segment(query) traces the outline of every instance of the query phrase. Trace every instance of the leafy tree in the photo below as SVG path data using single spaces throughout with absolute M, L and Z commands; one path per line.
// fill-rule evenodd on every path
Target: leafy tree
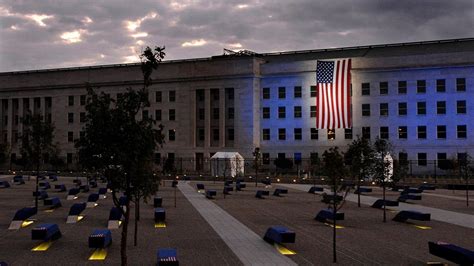
M 323 153 L 323 161 L 325 170 L 330 183 L 331 183 L 333 194 L 332 204 L 333 214 L 334 219 L 333 220 L 333 262 L 336 263 L 337 262 L 336 255 L 336 219 L 335 219 L 337 211 L 343 206 L 345 196 L 346 196 L 349 189 L 350 188 L 346 188 L 346 193 L 341 201 L 337 200 L 338 192 L 344 189 L 341 181 L 344 177 L 346 173 L 344 162 L 344 157 L 339 151 L 337 147 L 333 147 Z
M 254 159 L 253 164 L 253 166 L 255 170 L 255 185 L 257 188 L 258 182 L 258 176 L 259 168 L 261 165 L 261 152 L 259 147 L 256 147 L 253 152 Z
M 374 143 L 374 147 L 376 154 L 375 158 L 374 171 L 374 176 L 377 181 L 381 184 L 383 191 L 383 199 L 384 203 L 383 208 L 383 222 L 386 223 L 386 207 L 385 203 L 386 197 L 386 185 L 390 178 L 390 162 L 387 158 L 390 154 L 391 148 L 391 144 L 387 141 L 383 139 L 377 138 Z
M 139 201 L 154 194 L 157 188 L 157 179 L 153 178 L 152 168 L 154 151 L 157 146 L 163 144 L 162 125 L 155 129 L 153 119 L 136 120 L 137 114 L 145 107 L 149 106 L 147 89 L 152 83 L 151 75 L 165 56 L 164 47 L 156 47 L 152 50 L 148 46 L 140 56 L 142 62 L 141 67 L 144 81 L 142 89 L 134 90 L 130 88 L 117 100 L 112 99 L 109 95 L 102 92 L 98 94 L 89 86 L 87 87 L 88 97 L 86 123 L 83 137 L 75 144 L 78 149 L 79 160 L 82 165 L 90 170 L 102 172 L 111 185 L 113 202 L 119 208 L 118 192 L 122 192 L 136 205 L 135 214 L 136 234 L 138 229 L 137 224 L 139 217 Z M 121 239 L 121 265 L 127 265 L 127 236 L 130 217 L 130 204 L 127 200 L 126 210 L 120 209 L 124 216 Z
M 474 167 L 472 166 L 471 165 L 471 157 L 467 152 L 464 158 L 459 158 L 458 161 L 459 172 L 462 179 L 464 179 L 465 183 L 466 191 L 466 206 L 469 207 L 469 180 L 471 175 L 474 171 Z
M 274 161 L 274 165 L 275 165 L 277 169 L 281 169 L 283 171 L 290 169 L 293 167 L 293 161 L 287 158 L 276 158 Z
M 353 178 L 357 178 L 357 189 L 360 189 L 361 180 L 367 177 L 372 175 L 373 170 L 374 158 L 374 151 L 371 145 L 370 141 L 365 138 L 361 138 L 357 135 L 357 139 L 353 140 L 351 144 L 349 144 L 347 152 L 345 154 L 346 164 L 350 165 L 349 169 L 351 174 Z M 358 193 L 358 207 L 360 207 L 360 193 Z
M 9 143 L 1 143 L 0 146 L 0 165 L 6 163 L 10 156 L 10 147 Z
M 55 146 L 53 145 L 54 133 L 54 126 L 51 122 L 44 121 L 42 116 L 38 114 L 33 115 L 29 111 L 21 120 L 23 127 L 23 132 L 21 136 L 21 142 L 20 153 L 25 164 L 36 169 L 35 205 L 38 209 L 38 194 L 39 172 L 41 166 L 44 161 L 49 158 L 49 154 L 56 150 Z

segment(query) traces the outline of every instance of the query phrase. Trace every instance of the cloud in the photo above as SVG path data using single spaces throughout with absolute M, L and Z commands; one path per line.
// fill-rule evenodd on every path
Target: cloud
M 222 48 L 251 50 L 257 52 L 297 50 L 401 42 L 469 37 L 474 37 L 474 4 L 472 0 L 440 1 L 436 0 L 410 1 L 386 0 L 382 1 L 362 0 L 293 0 L 165 0 L 161 1 L 151 0 L 117 1 L 73 0 L 63 1 L 59 4 L 53 0 L 3 0 L 0 5 L 0 71 L 6 71 L 87 65 L 137 62 L 137 55 L 145 46 L 166 45 L 167 59 L 206 57 L 222 53 Z

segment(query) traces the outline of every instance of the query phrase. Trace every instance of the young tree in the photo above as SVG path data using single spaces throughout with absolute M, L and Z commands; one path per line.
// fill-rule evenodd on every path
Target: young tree
M 362 179 L 372 175 L 373 170 L 374 158 L 374 150 L 372 149 L 370 141 L 365 138 L 361 138 L 357 135 L 357 139 L 353 140 L 353 143 L 349 144 L 347 152 L 345 154 L 346 163 L 350 165 L 349 169 L 351 174 L 353 178 L 357 178 L 357 189 L 359 192 Z M 358 207 L 360 207 L 360 193 L 358 193 Z
M 335 219 L 337 211 L 342 207 L 344 200 L 339 201 L 337 200 L 338 192 L 342 190 L 341 181 L 344 177 L 346 173 L 346 170 L 344 164 L 344 157 L 339 151 L 337 147 L 333 147 L 323 153 L 323 161 L 325 170 L 333 191 L 332 207 L 333 211 L 333 262 L 336 263 L 337 262 L 336 255 L 336 219 Z M 346 196 L 348 191 L 346 188 Z
M 390 158 L 391 144 L 387 141 L 383 139 L 377 138 L 374 144 L 374 149 L 376 153 L 374 167 L 374 176 L 377 181 L 381 184 L 383 191 L 383 199 L 384 203 L 383 208 L 383 222 L 386 223 L 386 207 L 385 203 L 386 197 L 386 184 L 390 181 L 391 173 L 391 161 L 388 159 Z
M 54 134 L 54 126 L 52 123 L 44 121 L 42 116 L 38 114 L 32 115 L 29 111 L 21 120 L 23 127 L 23 133 L 21 136 L 21 143 L 20 152 L 25 164 L 35 168 L 36 172 L 35 201 L 35 207 L 38 208 L 38 194 L 39 172 L 41 166 L 44 161 L 55 149 L 53 144 Z
M 119 207 L 118 192 L 123 192 L 129 199 L 126 204 L 126 209 L 119 208 L 124 215 L 121 240 L 121 265 L 127 265 L 127 237 L 130 214 L 130 199 L 136 203 L 142 198 L 152 195 L 156 192 L 156 181 L 152 174 L 152 162 L 155 148 L 163 143 L 162 127 L 154 128 L 154 122 L 150 119 L 137 120 L 137 114 L 145 107 L 149 106 L 147 88 L 152 84 L 151 75 L 165 56 L 164 47 L 156 47 L 152 50 L 148 46 L 141 55 L 144 84 L 142 88 L 138 90 L 129 89 L 117 100 L 112 99 L 108 94 L 103 93 L 97 94 L 92 88 L 88 86 L 88 102 L 86 106 L 87 115 L 84 136 L 76 144 L 78 151 L 80 164 L 94 171 L 100 170 L 111 184 L 113 203 Z M 135 218 L 139 220 L 137 209 Z
M 458 159 L 458 163 L 459 171 L 460 174 L 462 179 L 464 179 L 465 183 L 466 191 L 465 189 L 466 195 L 466 206 L 469 207 L 469 180 L 470 176 L 474 170 L 473 166 L 471 166 L 471 157 L 468 153 L 464 153 L 466 154 L 464 158 L 462 158 Z
M 255 171 L 255 184 L 256 188 L 258 184 L 258 176 L 259 168 L 261 164 L 261 155 L 260 148 L 258 147 L 256 147 L 253 152 L 254 160 L 253 164 Z

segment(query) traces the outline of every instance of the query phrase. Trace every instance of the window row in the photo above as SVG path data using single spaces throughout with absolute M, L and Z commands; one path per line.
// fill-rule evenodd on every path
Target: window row
M 75 102 L 77 98 L 76 96 L 70 95 L 72 96 L 68 96 L 68 106 L 74 106 L 75 104 Z M 80 106 L 85 106 L 86 104 L 86 95 L 79 95 L 79 102 Z
M 262 118 L 265 119 L 270 119 L 271 117 L 271 108 L 269 107 L 263 107 L 262 110 Z M 294 106 L 293 110 L 293 114 L 294 118 L 301 118 L 302 116 L 302 107 L 300 106 Z M 277 110 L 278 110 L 277 117 L 280 118 L 286 118 L 286 107 L 282 106 L 279 106 Z M 310 117 L 316 117 L 316 115 L 317 111 L 316 106 L 310 106 L 310 111 L 309 109 Z
M 219 101 L 220 97 L 220 89 L 210 89 L 210 95 L 211 99 L 215 101 Z M 196 97 L 198 102 L 203 102 L 205 99 L 205 90 L 203 89 L 200 89 L 196 90 Z M 234 100 L 234 88 L 225 88 L 225 96 L 227 100 Z
M 219 141 L 220 139 L 220 130 L 217 128 L 215 128 L 211 130 L 211 139 L 214 141 Z M 226 131 L 226 139 L 229 141 L 234 141 L 235 136 L 234 129 L 235 128 L 227 128 Z M 200 141 L 204 141 L 205 139 L 205 129 L 203 128 L 198 128 L 197 131 L 197 140 Z
M 417 166 L 427 166 L 428 164 L 428 158 L 427 153 L 417 153 L 416 162 Z M 436 159 L 432 159 L 433 163 L 440 165 L 441 162 L 448 160 L 447 153 L 437 153 Z M 399 161 L 403 161 L 407 162 L 408 160 L 408 154 L 404 152 L 400 152 L 398 155 Z M 455 158 L 459 161 L 463 161 L 467 160 L 467 153 L 457 153 L 457 158 Z
M 461 92 L 465 92 L 467 87 L 465 78 L 456 78 L 456 84 L 455 82 L 456 91 Z M 427 85 L 426 80 L 416 80 L 416 93 L 426 93 Z M 380 95 L 389 95 L 389 84 L 386 80 L 382 82 L 379 82 L 378 87 Z M 446 79 L 436 79 L 436 92 L 442 93 L 446 91 Z M 366 96 L 371 95 L 371 83 L 361 83 L 361 95 Z M 407 94 L 408 88 L 407 81 L 398 81 L 398 94 Z
M 293 98 L 302 98 L 302 87 L 300 86 L 294 86 L 292 92 Z M 278 99 L 286 99 L 287 97 L 287 88 L 285 87 L 278 87 L 277 96 L 278 94 Z M 262 98 L 265 99 L 271 99 L 272 95 L 271 94 L 271 90 L 269 87 L 265 87 L 263 88 L 262 89 Z M 317 87 L 315 86 L 310 86 L 309 90 L 310 94 L 310 97 L 317 97 Z
M 467 114 L 467 105 L 466 100 L 457 100 L 456 103 L 456 114 Z M 427 115 L 427 105 L 425 101 L 416 102 L 416 110 L 417 115 Z M 446 101 L 436 101 L 436 114 L 443 115 L 447 113 L 447 108 Z M 398 115 L 403 116 L 408 115 L 408 102 L 398 102 Z M 379 103 L 379 116 L 389 116 L 389 103 Z M 362 112 L 362 116 L 371 116 L 371 104 L 362 104 L 361 107 Z

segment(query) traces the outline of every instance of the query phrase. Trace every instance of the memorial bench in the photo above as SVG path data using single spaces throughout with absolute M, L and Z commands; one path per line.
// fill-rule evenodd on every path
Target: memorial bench
M 416 188 L 405 188 L 401 193 L 401 195 L 408 194 L 413 194 L 411 193 L 418 194 L 419 194 L 423 192 L 423 190 Z
M 75 223 L 81 220 L 80 215 L 86 208 L 87 205 L 86 202 L 82 202 L 84 203 L 76 203 L 71 206 L 70 209 L 67 219 L 66 223 Z
M 10 188 L 10 185 L 8 181 L 4 180 L 0 180 L 0 188 Z
M 372 188 L 361 187 L 357 189 L 356 189 L 354 193 L 355 194 L 364 193 L 368 193 L 372 192 Z
M 50 179 L 53 183 L 54 182 L 58 181 L 58 177 L 55 175 L 49 175 L 49 181 Z
M 120 226 L 122 218 L 122 213 L 119 208 L 115 207 L 112 207 L 109 214 L 108 225 L 108 229 L 118 229 Z
M 430 221 L 430 217 L 431 217 L 430 213 L 423 213 L 416 211 L 403 210 L 397 213 L 397 214 L 392 220 L 399 222 L 405 222 L 409 219 L 421 221 Z
M 100 199 L 104 199 L 106 198 L 107 188 L 102 188 L 104 187 L 100 188 L 99 187 L 98 194 L 99 192 L 99 197 Z
M 50 209 L 53 209 L 61 207 L 62 205 L 59 198 L 57 197 L 52 197 L 44 199 L 44 205 L 46 206 L 50 206 Z
M 273 194 L 273 196 L 282 196 L 279 194 L 288 194 L 288 189 L 284 189 L 279 188 L 275 189 L 275 190 Z
M 418 189 L 423 191 L 426 190 L 436 190 L 436 186 L 427 184 L 424 184 L 420 186 L 419 185 Z
M 384 200 L 382 199 L 377 199 L 372 205 L 371 207 L 375 208 L 382 209 L 384 205 Z M 399 202 L 397 201 L 385 200 L 385 206 L 399 206 Z
M 43 182 L 39 182 L 38 187 L 41 189 L 45 190 L 51 188 L 50 183 L 46 181 L 41 181 Z
M 399 196 L 398 201 L 401 202 L 406 202 L 408 200 L 420 200 L 422 199 L 421 195 L 409 194 L 403 194 Z
M 263 238 L 266 241 L 271 244 L 278 243 L 276 244 L 291 243 L 295 243 L 295 232 L 291 231 L 287 228 L 283 226 L 273 226 L 269 228 L 268 228 Z
M 92 188 L 97 188 L 98 186 L 96 181 L 94 180 L 93 180 L 89 182 L 89 186 Z
M 55 190 L 56 188 L 57 192 L 63 192 L 67 191 L 67 189 L 65 185 L 63 184 L 59 184 L 55 185 Z
M 71 188 L 68 193 L 67 200 L 72 200 L 77 198 L 77 194 L 79 194 L 80 190 L 77 188 Z
M 178 183 L 178 181 L 177 180 L 173 180 L 172 183 L 172 187 L 177 187 Z
M 23 176 L 19 175 L 15 176 L 13 178 L 13 183 L 17 185 L 21 185 L 26 183 L 25 182 L 23 178 Z
M 95 229 L 88 239 L 88 244 L 89 248 L 100 249 L 102 249 L 108 247 L 112 242 L 112 235 L 110 230 L 106 229 Z
M 206 190 L 206 198 L 211 199 L 215 199 L 213 198 L 217 195 L 217 191 L 215 190 Z
M 199 183 L 197 184 L 196 184 L 198 192 L 201 192 L 205 190 L 205 188 L 204 184 Z
M 20 229 L 24 221 L 25 221 L 34 215 L 37 214 L 37 208 L 35 207 L 26 207 L 21 209 L 16 212 L 8 229 L 11 230 L 13 230 Z
M 154 197 L 154 208 L 161 207 L 162 207 L 162 199 L 163 201 L 162 197 Z
M 47 223 L 49 224 L 42 224 L 32 229 L 31 236 L 32 236 L 32 240 L 40 240 L 46 242 L 46 241 L 55 240 L 59 239 L 62 235 L 57 224 L 51 224 Z
M 223 190 L 223 193 L 226 195 L 230 195 L 230 192 L 233 191 L 233 187 L 229 186 L 225 186 Z
M 166 218 L 166 213 L 164 208 L 155 208 L 154 211 L 154 219 L 155 223 L 160 222 L 164 222 Z
M 41 200 L 43 200 L 49 197 L 46 191 L 42 190 L 37 191 L 39 192 L 33 191 L 33 195 L 34 197 L 39 196 L 37 197 Z
M 269 196 L 270 192 L 271 191 L 261 190 L 257 190 L 256 193 L 255 197 L 259 198 L 260 199 L 264 199 L 263 195 L 264 196 Z
M 246 184 L 243 184 L 239 182 L 236 182 L 236 190 L 239 191 L 240 191 L 244 188 L 246 188 Z
M 179 266 L 179 262 L 177 257 L 177 253 L 176 249 L 168 248 L 159 248 L 157 252 L 157 265 L 160 266 Z
M 324 190 L 324 188 L 323 187 L 313 186 L 308 190 L 308 193 L 312 193 L 313 194 L 317 192 L 323 192 Z
M 87 208 L 92 208 L 97 206 L 99 204 L 95 203 L 97 202 L 99 198 L 99 194 L 97 193 L 91 193 L 88 197 L 87 204 Z
M 334 219 L 337 220 L 344 220 L 344 213 L 338 212 L 334 215 L 334 213 L 332 209 L 324 209 L 320 211 L 319 211 L 315 218 L 315 220 L 319 221 L 324 223 L 328 221 L 328 220 L 333 221 Z
M 90 191 L 89 185 L 80 185 L 79 188 L 81 191 L 85 193 L 85 192 L 89 192 L 89 189 Z
M 232 180 L 228 180 L 224 182 L 224 186 L 232 186 L 233 182 Z
M 469 250 L 452 244 L 441 242 L 434 242 L 428 241 L 429 249 L 430 254 L 437 256 L 457 264 L 460 265 L 474 265 L 474 251 Z
M 261 183 L 267 186 L 270 186 L 271 184 L 271 180 L 269 179 L 265 179 L 267 180 L 262 180 Z
M 328 204 L 333 203 L 334 199 L 337 201 L 335 202 L 339 202 L 343 200 L 343 196 L 339 195 L 335 195 L 335 196 L 332 194 L 323 194 L 322 200 L 321 201 Z

